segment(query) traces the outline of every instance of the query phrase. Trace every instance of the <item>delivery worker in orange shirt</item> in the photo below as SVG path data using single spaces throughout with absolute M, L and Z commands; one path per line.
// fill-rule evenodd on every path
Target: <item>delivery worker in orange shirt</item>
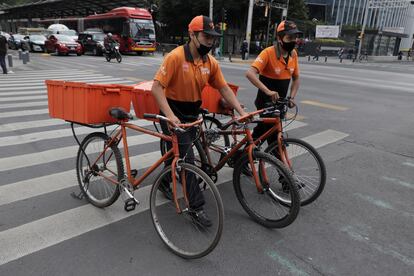
M 241 115 L 246 115 L 240 104 L 232 91 L 227 84 L 224 78 L 219 65 L 215 58 L 208 54 L 212 47 L 216 38 L 221 35 L 214 30 L 214 25 L 209 17 L 200 15 L 193 18 L 188 27 L 190 41 L 186 44 L 175 49 L 166 56 L 160 68 L 154 78 L 154 83 L 152 89 L 152 93 L 161 110 L 161 114 L 165 116 L 174 123 L 180 123 L 195 121 L 198 117 L 200 108 L 202 101 L 201 93 L 205 85 L 209 84 L 214 88 L 218 90 L 226 101 L 232 107 Z M 205 226 L 211 226 L 211 221 L 203 210 L 204 199 L 197 182 L 194 177 L 189 176 L 187 180 L 187 190 L 189 194 L 190 208 L 195 211 L 195 219 Z M 186 163 L 194 163 L 194 153 L 192 149 L 192 144 L 196 137 L 196 129 L 194 128 L 182 134 L 178 134 L 180 158 L 185 158 Z M 166 197 L 171 199 L 172 195 L 170 184 L 167 180 L 159 187 Z M 165 122 L 161 122 L 162 131 L 166 134 L 170 134 L 169 128 Z M 167 147 L 171 148 L 171 143 L 167 143 Z
M 246 76 L 254 86 L 258 88 L 255 104 L 258 110 L 265 107 L 270 103 L 275 102 L 278 98 L 289 98 L 289 108 L 296 106 L 294 100 L 297 94 L 299 87 L 299 73 L 298 56 L 295 49 L 297 36 L 301 33 L 297 28 L 295 23 L 291 21 L 283 21 L 278 25 L 277 32 L 277 41 L 276 45 L 268 47 L 261 52 L 246 73 Z M 272 125 L 260 123 L 254 128 L 253 137 L 257 139 L 273 126 Z M 292 79 L 292 82 L 289 96 L 287 97 L 289 86 Z M 272 143 L 273 136 L 268 139 L 268 144 Z

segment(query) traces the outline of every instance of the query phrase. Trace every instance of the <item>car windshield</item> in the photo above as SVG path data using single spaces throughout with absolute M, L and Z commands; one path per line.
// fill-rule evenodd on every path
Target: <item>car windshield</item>
M 42 35 L 31 35 L 29 36 L 30 40 L 34 41 L 35 40 L 39 40 L 41 41 L 46 40 L 46 37 Z
M 13 34 L 14 39 L 18 40 L 22 40 L 24 37 L 24 36 L 19 34 L 15 34 L 14 36 Z
M 106 34 L 101 33 L 103 34 L 95 34 L 93 35 L 93 39 L 96 41 L 104 41 L 105 35 Z
M 68 36 L 64 35 L 56 35 L 56 38 L 61 42 L 74 42 L 76 41 L 72 38 Z
M 76 33 L 76 31 L 72 30 L 69 30 L 65 31 L 60 31 L 60 35 L 61 34 L 69 36 L 74 36 L 78 35 Z
M 130 32 L 132 37 L 135 38 L 142 38 L 151 40 L 155 40 L 155 29 L 152 20 L 135 19 L 131 19 L 130 22 Z

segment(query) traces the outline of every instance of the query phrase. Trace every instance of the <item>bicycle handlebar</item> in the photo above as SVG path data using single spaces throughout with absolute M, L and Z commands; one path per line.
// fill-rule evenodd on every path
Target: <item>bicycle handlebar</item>
M 170 124 L 174 127 L 173 130 L 175 131 L 182 132 L 180 133 L 187 131 L 184 129 L 189 128 L 198 125 L 200 125 L 203 121 L 203 119 L 201 118 L 195 121 L 190 123 L 186 123 L 182 124 L 183 123 L 177 124 L 175 123 L 171 121 L 171 120 L 164 116 L 156 114 L 150 114 L 146 113 L 142 116 L 146 119 L 158 119 L 166 122 Z

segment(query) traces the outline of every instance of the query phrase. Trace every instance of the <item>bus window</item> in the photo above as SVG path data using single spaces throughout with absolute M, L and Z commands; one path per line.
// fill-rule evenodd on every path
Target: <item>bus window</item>
M 142 39 L 155 40 L 155 29 L 152 20 L 140 19 L 130 19 L 130 33 L 132 38 L 138 39 Z

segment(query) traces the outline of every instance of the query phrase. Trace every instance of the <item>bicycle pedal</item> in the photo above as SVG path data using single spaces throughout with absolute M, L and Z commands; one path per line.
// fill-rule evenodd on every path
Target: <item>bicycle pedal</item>
M 127 213 L 128 212 L 135 210 L 135 209 L 138 204 L 135 199 L 131 198 L 130 198 L 125 201 L 124 209 Z

